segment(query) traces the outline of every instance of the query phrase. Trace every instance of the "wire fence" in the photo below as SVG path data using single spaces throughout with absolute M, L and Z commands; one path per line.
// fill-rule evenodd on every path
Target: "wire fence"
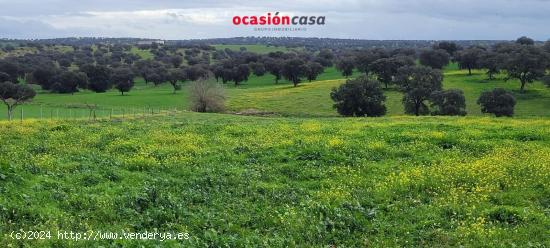
M 187 110 L 181 107 L 158 107 L 154 106 L 122 107 L 102 107 L 96 106 L 87 108 L 77 107 L 66 107 L 39 105 L 21 105 L 23 106 L 18 106 L 12 111 L 11 121 L 36 120 L 127 120 L 138 119 L 162 115 L 169 116 L 176 116 L 178 113 L 187 112 Z M 7 112 L 7 108 L 5 108 L 0 111 L 0 121 L 9 121 L 10 118 Z

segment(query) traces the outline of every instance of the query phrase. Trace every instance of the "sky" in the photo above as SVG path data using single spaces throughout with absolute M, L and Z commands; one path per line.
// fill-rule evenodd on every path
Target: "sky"
M 175 0 L 34 0 L 0 0 L 0 38 L 21 38 L 26 39 L 72 37 L 127 37 L 165 39 L 193 39 L 250 36 L 279 36 L 390 40 L 512 40 L 523 35 L 542 41 L 550 39 L 550 0 L 351 0 L 284 0 L 272 1 L 250 0 L 228 1 L 206 0 L 195 1 Z M 261 16 L 276 12 L 290 16 L 325 16 L 325 25 L 299 26 L 307 30 L 278 32 L 258 31 L 251 26 L 235 25 L 232 22 L 233 17 L 249 15 Z

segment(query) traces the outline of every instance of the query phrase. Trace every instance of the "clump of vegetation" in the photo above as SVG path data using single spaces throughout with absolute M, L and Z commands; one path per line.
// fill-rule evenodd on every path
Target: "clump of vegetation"
M 340 114 L 344 116 L 359 116 L 376 117 L 385 115 L 386 109 L 384 102 L 386 98 L 383 93 L 381 85 L 378 81 L 367 79 L 369 78 L 363 76 L 352 80 L 348 80 L 339 87 L 332 90 L 331 95 L 332 100 L 335 101 L 334 107 L 338 112 Z
M 472 71 L 473 69 L 477 69 L 481 67 L 481 56 L 484 54 L 485 50 L 479 47 L 474 46 L 457 52 L 455 59 L 458 63 L 460 68 L 463 69 L 467 69 L 470 76 L 472 75 Z
M 513 95 L 507 91 L 501 88 L 497 88 L 491 91 L 487 91 L 482 93 L 477 102 L 481 107 L 481 111 L 484 113 L 488 113 L 495 114 L 496 117 L 507 116 L 513 116 L 514 112 L 514 108 L 516 104 L 516 101 Z
M 399 68 L 406 66 L 414 66 L 414 61 L 411 57 L 407 56 L 395 56 L 390 58 L 382 58 L 375 61 L 370 64 L 369 68 L 373 74 L 377 76 L 377 79 L 381 82 L 385 84 L 386 90 L 390 84 L 395 83 L 393 80 L 397 75 Z
M 501 61 L 504 57 L 502 55 L 492 51 L 488 52 L 485 52 L 480 58 L 479 65 L 487 70 L 486 74 L 488 75 L 488 79 L 490 80 L 494 80 L 496 74 L 500 73 L 502 65 Z
M 86 88 L 88 83 L 88 78 L 86 74 L 82 72 L 65 71 L 53 77 L 53 83 L 51 87 L 52 91 L 58 93 L 68 93 L 73 94 L 79 91 L 79 88 Z
M 112 80 L 115 84 L 115 88 L 121 92 L 121 95 L 124 95 L 125 92 L 128 92 L 133 88 L 134 84 L 134 75 L 132 71 L 128 68 L 118 68 L 113 71 L 113 74 L 111 78 Z
M 352 75 L 354 67 L 355 67 L 354 61 L 352 57 L 344 57 L 336 61 L 336 69 L 342 73 L 342 76 L 345 76 L 346 78 Z
M 203 79 L 192 82 L 189 86 L 189 93 L 190 105 L 192 110 L 198 112 L 222 112 L 225 108 L 225 102 L 226 98 L 224 89 L 220 84 L 212 82 Z
M 283 66 L 282 67 L 282 75 L 288 80 L 292 82 L 295 87 L 300 83 L 301 83 L 301 77 L 304 77 L 306 72 L 307 68 L 304 61 L 298 58 L 293 58 L 295 59 L 290 59 L 284 62 Z
M 526 84 L 531 83 L 542 78 L 545 74 L 546 70 L 550 64 L 550 57 L 542 48 L 531 45 L 518 45 L 513 47 L 510 51 L 506 53 L 504 57 L 505 59 L 502 66 L 506 71 L 509 79 L 518 79 L 520 82 L 520 91 L 524 93 Z
M 448 64 L 449 64 L 450 59 L 450 55 L 448 54 L 446 50 L 440 49 L 431 49 L 427 50 L 424 50 L 420 53 L 419 58 L 420 63 L 423 65 L 431 67 L 437 69 L 441 69 Z
M 404 92 L 403 101 L 406 113 L 416 115 L 416 116 L 429 114 L 429 108 L 426 102 L 429 100 L 433 93 L 442 89 L 442 85 L 443 75 L 440 70 L 422 66 L 407 66 L 399 69 L 396 79 L 402 91 Z
M 431 114 L 436 115 L 463 116 L 467 114 L 465 110 L 466 106 L 465 98 L 462 90 L 454 89 L 449 89 L 451 90 L 434 91 L 430 97 L 431 106 L 433 110 Z

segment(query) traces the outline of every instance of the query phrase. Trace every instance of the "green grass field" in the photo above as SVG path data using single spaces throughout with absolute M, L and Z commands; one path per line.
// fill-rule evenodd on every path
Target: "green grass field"
M 332 102 L 329 96 L 331 89 L 341 84 L 346 80 L 333 68 L 328 68 L 315 82 L 306 82 L 294 88 L 290 82 L 283 80 L 278 84 L 274 83 L 273 76 L 268 74 L 261 77 L 251 76 L 248 82 L 236 87 L 232 84 L 226 85 L 228 111 L 235 112 L 253 109 L 260 112 L 265 112 L 283 116 L 305 116 L 318 117 L 337 116 L 336 112 L 332 107 Z M 76 118 L 89 115 L 84 104 L 97 104 L 101 111 L 97 114 L 109 115 L 111 111 L 119 113 L 132 113 L 146 108 L 181 109 L 188 109 L 187 92 L 186 88 L 174 94 L 170 85 L 166 84 L 155 87 L 151 85 L 145 85 L 142 79 L 138 79 L 135 88 L 127 95 L 121 96 L 119 92 L 113 90 L 106 93 L 96 93 L 88 91 L 79 92 L 72 95 L 54 94 L 40 91 L 33 102 L 23 106 L 24 118 L 56 118 L 58 111 L 60 118 Z M 550 89 L 539 82 L 527 85 L 527 92 L 523 94 L 519 93 L 519 84 L 517 80 L 504 81 L 505 75 L 498 75 L 496 80 L 486 80 L 486 76 L 483 71 L 474 71 L 474 75 L 469 76 L 465 70 L 459 70 L 453 64 L 445 70 L 444 89 L 456 88 L 463 90 L 465 94 L 468 115 L 482 115 L 479 106 L 475 103 L 482 91 L 490 90 L 496 87 L 501 87 L 512 91 L 517 100 L 516 111 L 516 116 L 550 116 Z M 384 91 L 387 97 L 386 104 L 389 116 L 398 116 L 404 114 L 403 107 L 401 102 L 402 94 L 393 88 Z M 0 119 L 6 119 L 6 108 L 0 108 Z M 20 108 L 16 112 L 16 118 L 20 118 Z
M 428 117 L 346 118 L 268 118 L 213 114 L 188 114 L 172 117 L 160 117 L 121 122 L 51 121 L 0 122 L 0 234 L 0 247 L 29 247 L 149 246 L 232 247 L 363 247 L 368 247 L 525 246 L 545 247 L 549 245 L 550 207 L 550 120 L 476 117 Z M 54 236 L 60 231 L 140 232 L 153 230 L 189 233 L 190 239 L 183 241 L 108 241 L 13 240 L 7 234 L 20 230 L 44 230 Z
M 519 93 L 519 82 L 512 80 L 505 83 L 503 74 L 489 82 L 482 71 L 475 71 L 473 76 L 451 64 L 445 71 L 444 89 L 457 88 L 464 91 L 467 102 L 468 117 L 422 117 L 404 116 L 400 93 L 394 88 L 386 89 L 388 116 L 380 118 L 340 118 L 333 108 L 329 92 L 347 80 L 331 67 L 314 82 L 305 82 L 296 87 L 284 80 L 275 85 L 272 75 L 254 76 L 240 86 L 225 84 L 228 114 L 201 114 L 188 112 L 188 91 L 186 87 L 174 94 L 170 85 L 145 85 L 142 79 L 137 79 L 135 88 L 125 96 L 114 90 L 105 93 L 79 92 L 73 95 L 48 93 L 40 90 L 33 102 L 17 107 L 15 118 L 19 120 L 22 109 L 25 121 L 0 121 L 0 247 L 162 247 L 448 247 L 548 247 L 550 242 L 550 90 L 538 82 L 528 85 L 526 94 Z M 83 241 L 57 239 L 57 231 L 90 232 L 156 232 L 189 233 L 189 240 L 144 241 L 123 239 Z M 483 116 L 475 103 L 481 91 L 502 87 L 512 91 L 518 101 L 515 118 L 498 118 Z M 9 235 L 24 231 L 48 231 L 53 238 L 44 240 L 16 240 Z M 87 105 L 97 105 L 98 121 L 90 121 Z M 239 116 L 237 112 L 257 113 L 268 117 Z M 143 57 L 151 56 L 148 51 L 132 50 Z M 6 119 L 5 108 L 0 108 L 0 118 Z
M 135 54 L 139 56 L 143 59 L 152 59 L 154 57 L 150 50 L 142 50 L 136 47 L 137 46 L 132 46 L 130 53 L 131 53 Z

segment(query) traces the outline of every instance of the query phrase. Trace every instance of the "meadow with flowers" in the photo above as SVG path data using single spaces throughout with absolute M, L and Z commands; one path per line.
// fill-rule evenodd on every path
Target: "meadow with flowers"
M 494 246 L 550 247 L 550 121 L 546 118 L 499 119 L 487 117 L 392 117 L 372 119 L 356 118 L 309 118 L 285 117 L 267 118 L 231 115 L 186 113 L 178 116 L 120 121 L 46 121 L 0 122 L 0 247 L 13 247 L 165 246 L 208 247 L 394 247 Z M 181 241 L 105 240 L 94 241 L 40 240 L 14 240 L 8 234 L 17 230 L 70 231 L 168 231 L 189 233 L 190 239 Z

